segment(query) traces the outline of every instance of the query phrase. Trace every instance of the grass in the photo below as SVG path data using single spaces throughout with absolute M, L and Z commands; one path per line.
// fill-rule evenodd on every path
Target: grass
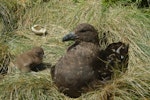
M 98 84 L 97 89 L 90 92 L 84 94 L 75 100 L 88 100 L 110 100 L 108 99 L 116 100 L 150 100 L 150 76 L 150 39 L 150 16 L 149 9 L 143 10 L 145 9 L 140 10 L 135 7 L 129 6 L 123 7 L 125 6 L 116 5 L 118 6 L 113 5 L 109 7 L 105 7 L 101 1 L 93 0 L 94 1 L 88 0 L 87 1 L 81 0 L 79 3 L 68 0 L 63 0 L 61 1 L 57 0 L 48 2 L 33 4 L 28 2 L 27 0 L 23 1 L 27 1 L 24 5 L 25 9 L 25 13 L 19 19 L 17 22 L 18 28 L 10 33 L 12 36 L 6 35 L 7 41 L 6 45 L 9 47 L 9 52 L 13 57 L 9 66 L 9 73 L 0 82 L 0 99 L 3 100 L 59 100 L 73 100 L 73 99 L 63 95 L 64 94 L 58 92 L 51 79 L 50 73 L 49 69 L 38 73 L 28 73 L 24 74 L 19 72 L 15 67 L 13 63 L 17 55 L 31 48 L 36 45 L 38 46 L 42 46 L 45 52 L 46 56 L 43 62 L 50 62 L 54 65 L 60 57 L 64 54 L 67 47 L 70 43 L 62 43 L 61 38 L 75 27 L 77 24 L 86 22 L 91 24 L 95 26 L 95 27 L 99 32 L 100 39 L 105 31 L 108 38 L 109 43 L 120 41 L 130 44 L 129 53 L 129 67 L 127 72 L 121 75 L 116 75 L 115 79 L 110 81 L 105 84 Z M 35 24 L 40 24 L 46 27 L 48 31 L 48 36 L 37 36 L 31 32 L 31 26 Z M 29 6 L 29 4 L 31 4 L 34 6 Z

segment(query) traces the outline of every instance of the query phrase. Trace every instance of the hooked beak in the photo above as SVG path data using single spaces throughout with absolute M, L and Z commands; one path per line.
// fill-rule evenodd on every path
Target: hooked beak
M 74 40 L 77 38 L 76 34 L 73 32 L 70 33 L 64 36 L 62 40 L 63 42 L 67 41 Z

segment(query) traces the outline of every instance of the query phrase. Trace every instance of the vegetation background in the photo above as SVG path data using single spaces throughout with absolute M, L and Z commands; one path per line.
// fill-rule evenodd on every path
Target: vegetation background
M 64 54 L 67 47 L 70 43 L 62 43 L 61 38 L 75 27 L 78 23 L 89 23 L 95 26 L 95 27 L 99 32 L 99 36 L 101 40 L 104 32 L 106 33 L 109 43 L 120 41 L 130 44 L 129 53 L 129 62 L 128 71 L 124 74 L 120 75 L 116 75 L 114 79 L 110 81 L 106 84 L 98 84 L 98 88 L 95 90 L 84 94 L 76 100 L 119 100 L 150 100 L 150 9 L 149 7 L 150 1 L 146 0 L 0 0 L 0 63 L 1 67 L 7 65 L 5 60 L 10 59 L 9 67 L 8 74 L 4 76 L 0 76 L 0 100 L 73 100 L 73 98 L 70 98 L 58 92 L 51 79 L 50 72 L 49 70 L 45 70 L 37 73 L 20 73 L 16 68 L 14 64 L 15 58 L 17 55 L 35 46 L 42 46 L 45 51 L 46 57 L 44 60 L 44 62 L 55 64 L 60 57 Z M 49 33 L 45 36 L 37 36 L 31 31 L 31 27 L 36 24 L 44 25 Z M 141 3 L 145 1 L 147 3 Z

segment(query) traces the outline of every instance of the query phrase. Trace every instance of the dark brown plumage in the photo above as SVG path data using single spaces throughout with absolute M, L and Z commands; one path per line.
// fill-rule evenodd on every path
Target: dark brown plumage
M 101 61 L 100 63 L 100 67 L 97 67 L 97 71 L 99 75 L 99 79 L 104 80 L 112 79 L 111 78 L 114 73 L 113 70 L 117 70 L 119 72 L 125 72 L 127 70 L 128 64 L 128 58 L 129 60 L 128 51 L 129 45 L 121 42 L 116 42 L 118 43 L 113 43 L 109 45 L 108 46 L 106 49 L 100 52 L 100 57 Z
M 21 70 L 23 72 L 38 71 L 38 68 L 40 71 L 42 64 L 42 62 L 44 54 L 44 50 L 40 47 L 35 47 L 30 50 L 26 52 L 25 52 L 17 57 L 16 60 L 16 65 L 20 71 Z
M 97 63 L 98 57 L 97 57 L 99 50 L 99 42 L 98 33 L 93 26 L 89 24 L 83 23 L 84 24 L 80 24 L 75 28 L 74 32 L 71 33 L 67 35 L 63 38 L 63 41 L 67 41 L 71 40 L 75 41 L 67 50 L 66 54 L 59 60 L 52 71 L 53 80 L 60 91 L 67 95 L 71 97 L 78 97 L 80 96 L 82 92 L 82 88 L 87 86 L 90 82 L 94 80 L 96 76 L 94 70 L 97 65 Z

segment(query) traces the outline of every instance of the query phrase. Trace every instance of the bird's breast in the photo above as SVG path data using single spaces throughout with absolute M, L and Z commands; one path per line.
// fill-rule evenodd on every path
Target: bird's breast
M 76 49 L 72 49 L 65 54 L 58 62 L 55 67 L 54 78 L 56 83 L 68 86 L 69 85 L 73 85 L 85 83 L 92 79 L 94 77 L 93 64 L 94 61 L 96 57 L 97 58 L 95 54 L 97 53 L 93 52 L 93 49 L 89 49 L 81 47 L 76 47 Z

